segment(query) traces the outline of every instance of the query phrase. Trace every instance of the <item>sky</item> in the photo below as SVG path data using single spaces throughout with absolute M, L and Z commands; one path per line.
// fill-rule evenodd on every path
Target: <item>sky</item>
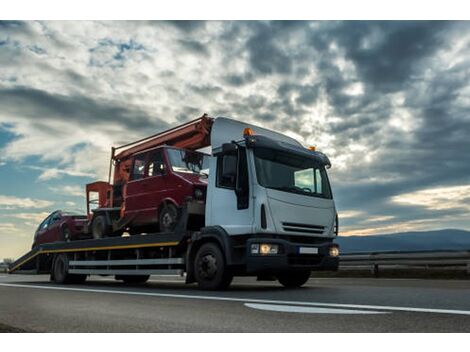
M 82 22 L 78 21 L 28 22 L 0 21 L 0 258 L 19 256 L 30 247 L 33 234 L 40 221 L 55 209 L 84 209 L 84 184 L 100 179 L 106 180 L 111 146 L 135 140 L 208 113 L 211 117 L 226 116 L 282 132 L 296 138 L 306 146 L 313 145 L 330 157 L 332 167 L 329 172 L 343 235 L 363 235 L 448 228 L 470 229 L 470 22 L 380 22 L 376 21 L 204 22 L 194 21 Z

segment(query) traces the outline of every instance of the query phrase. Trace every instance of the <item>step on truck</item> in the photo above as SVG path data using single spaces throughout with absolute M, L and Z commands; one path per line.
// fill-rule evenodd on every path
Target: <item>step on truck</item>
M 141 283 L 147 281 L 150 275 L 171 274 L 184 275 L 186 283 L 197 283 L 201 289 L 224 289 L 229 286 L 234 276 L 256 276 L 260 279 L 277 279 L 285 287 L 301 287 L 308 279 L 314 270 L 337 270 L 339 249 L 334 240 L 338 233 L 338 219 L 327 173 L 330 163 L 327 156 L 311 147 L 306 149 L 297 140 L 280 133 L 224 117 L 212 118 L 204 116 L 172 129 L 126 145 L 112 149 L 108 182 L 98 181 L 86 186 L 89 239 L 41 244 L 10 265 L 9 273 L 49 274 L 56 283 L 82 283 L 90 275 L 110 275 L 126 283 Z

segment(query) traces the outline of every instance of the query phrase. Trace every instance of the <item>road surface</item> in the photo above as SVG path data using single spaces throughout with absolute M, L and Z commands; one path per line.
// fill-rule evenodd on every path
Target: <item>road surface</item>
M 236 279 L 228 292 L 206 292 L 197 290 L 194 285 L 185 285 L 179 277 L 155 277 L 143 285 L 125 285 L 110 278 L 92 277 L 83 285 L 69 285 L 61 286 L 50 283 L 47 276 L 29 276 L 0 274 L 0 326 L 33 332 L 470 332 L 470 280 L 449 280 L 312 278 L 303 289 L 285 289 L 276 282 L 259 282 L 251 278 Z

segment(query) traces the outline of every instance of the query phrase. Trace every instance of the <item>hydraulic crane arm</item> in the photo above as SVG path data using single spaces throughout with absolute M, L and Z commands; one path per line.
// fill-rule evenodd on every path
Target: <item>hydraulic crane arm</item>
M 139 140 L 119 147 L 113 148 L 112 153 L 112 160 L 122 160 L 141 151 L 143 151 L 161 145 L 171 145 L 177 147 L 196 150 L 210 145 L 210 133 L 213 121 L 214 120 L 206 114 L 199 118 L 163 132 Z M 125 149 L 120 152 L 115 154 L 119 149 Z

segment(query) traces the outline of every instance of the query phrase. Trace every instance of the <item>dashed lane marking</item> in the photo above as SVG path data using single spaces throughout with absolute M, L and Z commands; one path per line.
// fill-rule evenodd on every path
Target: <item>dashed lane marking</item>
M 248 303 L 243 304 L 247 307 L 259 310 L 279 312 L 294 313 L 321 314 L 387 314 L 388 312 L 381 311 L 365 310 L 341 309 L 335 308 L 312 307 L 289 305 L 267 304 Z

